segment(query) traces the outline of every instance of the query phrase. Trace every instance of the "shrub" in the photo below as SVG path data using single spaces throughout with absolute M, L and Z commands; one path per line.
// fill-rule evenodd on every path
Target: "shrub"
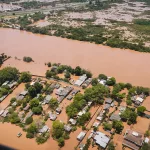
M 33 122 L 33 118 L 32 117 L 28 117 L 25 122 L 28 126 L 30 124 Z

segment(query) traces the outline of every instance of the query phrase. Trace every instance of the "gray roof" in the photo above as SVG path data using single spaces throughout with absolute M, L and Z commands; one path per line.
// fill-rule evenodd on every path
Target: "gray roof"
M 80 93 L 80 90 L 74 89 L 71 94 L 74 95 L 76 95 L 79 91 Z
M 60 113 L 62 110 L 60 107 L 57 107 L 56 110 L 56 112 Z
M 76 120 L 71 118 L 69 121 L 72 125 L 74 125 L 78 122 Z
M 16 106 L 17 104 L 17 102 L 15 102 L 11 104 L 13 105 L 11 106 Z
M 46 125 L 44 126 L 40 129 L 39 130 L 40 133 L 43 133 L 48 131 L 49 129 L 50 128 Z
M 75 81 L 74 85 L 81 86 L 87 78 L 86 74 L 85 74 L 81 76 L 80 76 L 78 80 Z
M 10 81 L 6 81 L 1 85 L 3 86 L 8 84 L 9 82 Z
M 52 98 L 52 96 L 51 95 L 47 95 L 44 100 L 44 102 L 48 104 Z
M 27 106 L 22 110 L 26 110 L 25 111 L 29 109 L 30 107 L 30 105 L 28 103 Z
M 112 103 L 112 99 L 108 99 L 104 102 L 110 104 Z
M 112 106 L 109 104 L 105 104 L 104 106 L 104 110 L 108 109 Z
M 57 117 L 56 114 L 55 114 L 51 112 L 49 114 L 50 121 L 51 119 L 52 121 L 56 120 Z
M 112 114 L 110 118 L 110 120 L 113 120 L 111 121 L 115 120 L 120 121 L 121 119 L 119 115 L 120 114 Z
M 65 97 L 63 96 L 59 96 L 57 100 L 58 100 L 59 103 L 61 103 Z
M 24 96 L 22 95 L 18 95 L 20 96 L 16 96 L 18 97 L 15 99 L 20 100 L 24 99 Z
M 66 98 L 69 100 L 70 100 L 74 97 L 71 95 L 70 95 Z
M 6 109 L 1 116 L 4 117 L 6 117 L 9 112 L 9 111 L 10 110 Z
M 26 96 L 28 92 L 29 91 L 23 91 L 19 94 L 25 96 Z
M 83 132 L 79 132 L 81 133 L 77 136 L 77 138 L 80 142 L 84 137 L 86 134 L 86 133 L 82 131 Z
M 0 102 L 1 102 L 5 99 L 7 95 L 5 95 L 0 98 Z
M 101 132 L 96 132 L 96 134 L 94 138 L 94 139 L 96 143 L 97 144 L 103 148 L 106 148 L 108 143 L 109 143 L 110 139 L 110 137 L 109 137 L 103 133 Z
M 68 125 L 64 125 L 64 127 L 65 131 L 69 132 L 73 129 L 72 128 L 68 123 Z

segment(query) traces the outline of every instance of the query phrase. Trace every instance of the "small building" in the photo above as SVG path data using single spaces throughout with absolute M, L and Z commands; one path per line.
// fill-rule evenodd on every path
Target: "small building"
M 124 136 L 124 139 L 122 144 L 125 146 L 126 146 L 134 150 L 138 150 L 142 147 L 144 140 L 144 135 L 137 132 L 131 130 L 127 130 Z
M 113 121 L 120 121 L 121 119 L 122 118 L 118 115 L 120 114 L 114 114 L 114 113 L 110 116 L 110 120 Z
M 17 102 L 15 102 L 11 104 L 13 105 L 11 106 L 16 106 L 17 104 Z
M 64 130 L 68 132 L 70 132 L 72 129 L 71 125 L 67 124 L 68 125 L 64 125 Z
M 27 106 L 22 109 L 25 111 L 29 110 L 30 106 L 28 103 Z
M 119 109 L 120 113 L 124 112 L 126 110 L 126 106 L 120 106 Z
M 112 106 L 111 105 L 106 103 L 107 104 L 105 104 L 103 109 L 106 110 L 110 110 L 108 109 Z
M 29 91 L 23 91 L 18 95 L 26 96 L 28 92 Z
M 110 137 L 101 132 L 97 131 L 99 132 L 96 132 L 96 135 L 94 137 L 95 143 L 99 146 L 105 149 L 107 146 L 110 140 Z
M 74 89 L 71 94 L 71 95 L 75 96 L 76 94 L 80 92 L 80 90 L 78 90 Z
M 52 98 L 52 96 L 51 95 L 47 95 L 44 99 L 44 103 L 43 101 L 44 104 L 48 104 Z
M 98 122 L 94 122 L 93 127 L 97 127 L 96 128 L 101 124 Z
M 59 89 L 60 88 L 60 84 L 58 82 L 55 86 L 56 89 Z
M 96 119 L 99 121 L 102 121 L 103 117 L 103 113 L 101 112 L 97 117 Z
M 4 86 L 8 85 L 9 81 L 6 81 L 1 85 Z
M 80 76 L 78 80 L 75 81 L 74 85 L 79 86 L 81 86 L 87 78 L 86 74 L 85 74 L 81 76 Z
M 71 95 L 70 95 L 66 98 L 69 100 L 70 100 L 74 97 Z
M 24 98 L 24 96 L 23 95 L 19 95 L 19 97 L 18 95 L 16 99 L 19 101 L 19 100 L 23 100 Z
M 104 79 L 100 80 L 98 78 L 98 82 L 103 85 L 106 85 L 106 80 L 102 80 Z
M 81 141 L 82 141 L 86 134 L 86 133 L 82 131 L 81 133 L 80 131 L 80 133 L 77 137 L 78 140 Z
M 89 101 L 88 103 L 88 107 L 90 107 L 92 105 L 92 101 Z
M 59 107 L 56 108 L 56 113 L 59 114 L 62 112 L 62 109 Z
M 0 116 L 3 114 L 4 110 L 0 110 Z
M 70 118 L 69 121 L 72 125 L 76 125 L 77 121 L 74 119 Z
M 105 102 L 105 103 L 110 104 L 112 103 L 112 99 L 107 99 Z
M 59 96 L 57 99 L 59 103 L 61 103 L 65 97 L 63 96 Z
M 57 117 L 56 114 L 55 114 L 51 112 L 50 111 L 49 116 L 50 120 L 55 121 Z
M 14 81 L 8 84 L 8 85 L 10 89 L 17 85 L 17 83 L 18 82 Z
M 138 97 L 137 96 L 136 101 L 139 101 L 141 104 L 144 100 L 144 99 L 140 97 Z
M 48 131 L 49 129 L 50 128 L 46 125 L 44 126 L 40 129 L 39 128 L 39 133 L 44 133 Z
M 149 143 L 150 140 L 148 140 L 150 139 L 146 137 L 144 140 L 145 143 Z
M 7 95 L 5 95 L 0 98 L 0 102 L 1 102 L 5 99 Z
M 81 111 L 76 115 L 79 117 L 80 117 L 87 112 L 84 110 L 82 111 Z
M 4 111 L 1 116 L 5 118 L 8 114 L 9 112 L 9 110 L 7 109 L 5 110 Z

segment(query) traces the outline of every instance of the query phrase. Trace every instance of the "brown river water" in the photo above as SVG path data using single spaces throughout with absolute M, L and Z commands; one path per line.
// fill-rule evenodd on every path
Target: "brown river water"
M 43 64 L 49 61 L 54 62 L 58 62 L 64 64 L 70 65 L 74 67 L 78 65 L 86 69 L 89 69 L 96 77 L 99 73 L 103 73 L 109 76 L 113 76 L 120 82 L 129 82 L 135 85 L 139 85 L 143 86 L 150 87 L 150 69 L 148 69 L 150 65 L 150 53 L 142 53 L 129 50 L 118 49 L 116 48 L 111 48 L 107 46 L 92 44 L 92 43 L 76 41 L 50 36 L 35 34 L 24 31 L 22 31 L 11 29 L 4 29 L 0 28 L 0 52 L 3 52 L 13 57 L 14 58 L 7 61 L 4 66 L 12 65 L 16 67 L 22 71 L 29 71 L 32 73 L 40 75 L 44 75 L 45 71 L 48 68 Z M 18 60 L 13 59 L 16 57 L 21 59 L 25 56 L 31 56 L 35 62 L 28 64 Z
M 59 63 L 70 65 L 74 67 L 78 65 L 84 68 L 90 70 L 96 77 L 99 73 L 103 73 L 109 76 L 114 76 L 118 82 L 129 82 L 135 85 L 138 85 L 150 87 L 150 69 L 148 69 L 150 65 L 150 53 L 142 53 L 129 50 L 125 50 L 113 48 L 101 45 L 97 45 L 90 43 L 70 40 L 57 37 L 53 37 L 44 35 L 34 34 L 24 31 L 15 30 L 11 29 L 4 29 L 0 28 L 0 53 L 5 53 L 13 57 L 4 63 L 3 67 L 8 66 L 12 66 L 16 67 L 21 71 L 29 71 L 33 74 L 44 75 L 47 68 L 44 63 L 49 61 Z M 18 127 L 7 123 L 3 124 L 0 123 L 0 133 L 4 136 L 0 136 L 0 144 L 11 146 L 20 150 L 54 150 L 58 150 L 57 142 L 50 138 L 45 144 L 41 145 L 37 145 L 34 139 L 30 140 L 25 137 L 25 133 Z M 80 133 L 81 129 L 79 127 L 78 130 L 70 134 L 70 139 L 66 141 L 65 147 L 62 148 L 62 150 L 73 150 L 78 142 L 76 139 L 77 135 Z M 14 59 L 15 56 L 21 60 L 24 56 L 31 56 L 35 62 L 27 63 Z M 21 131 L 24 135 L 20 138 L 17 138 L 17 133 Z M 19 93 L 17 88 L 14 94 Z M 65 116 L 62 120 L 68 120 Z M 20 88 L 22 91 L 22 86 Z M 9 97 L 8 100 L 9 103 Z M 5 106 L 6 105 L 0 105 Z

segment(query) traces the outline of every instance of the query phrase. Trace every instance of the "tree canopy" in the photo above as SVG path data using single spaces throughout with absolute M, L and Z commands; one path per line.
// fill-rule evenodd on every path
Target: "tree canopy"
M 26 83 L 26 82 L 30 82 L 31 80 L 31 74 L 27 72 L 22 72 L 20 77 L 20 81 Z

